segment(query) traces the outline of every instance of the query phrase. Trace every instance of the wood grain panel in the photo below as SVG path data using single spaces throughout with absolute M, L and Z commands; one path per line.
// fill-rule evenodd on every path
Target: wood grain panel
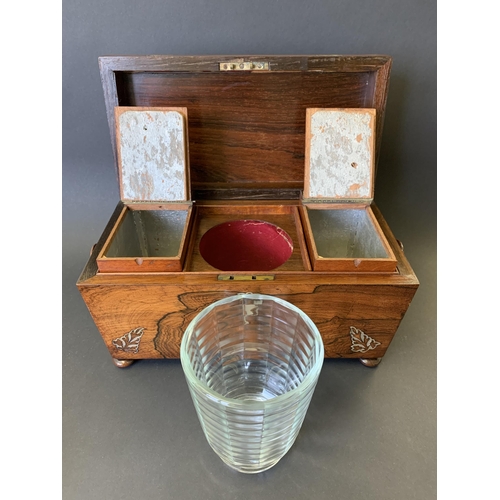
M 318 327 L 324 340 L 326 357 L 381 357 L 385 352 L 415 292 L 415 287 L 369 286 L 354 287 L 329 285 L 319 286 L 312 284 L 292 287 L 272 282 L 250 282 L 228 287 L 226 283 L 215 282 L 210 287 L 185 285 L 111 286 L 102 285 L 82 289 L 82 295 L 112 356 L 120 359 L 173 358 L 179 357 L 180 342 L 186 327 L 199 312 L 215 301 L 234 294 L 251 292 L 274 295 L 290 302 L 308 314 Z M 143 334 L 137 353 L 124 351 L 116 347 L 116 340 L 130 332 L 143 328 Z M 364 352 L 353 351 L 351 327 L 361 331 L 374 340 L 375 349 L 368 349 Z
M 263 74 L 251 73 L 134 73 L 121 73 L 118 93 L 120 106 L 171 106 L 188 108 L 189 118 L 190 161 L 193 187 L 199 189 L 206 183 L 244 183 L 251 187 L 252 183 L 266 183 L 270 186 L 283 187 L 304 183 L 304 155 L 305 111 L 307 107 L 363 107 L 372 102 L 372 95 L 367 95 L 371 73 L 267 73 Z

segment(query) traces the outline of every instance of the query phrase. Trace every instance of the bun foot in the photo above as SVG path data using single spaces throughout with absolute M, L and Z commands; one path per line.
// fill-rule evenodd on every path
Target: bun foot
M 375 367 L 379 365 L 382 360 L 382 358 L 374 358 L 370 359 L 364 358 L 359 358 L 360 362 L 365 366 L 370 367 Z
M 129 366 L 133 363 L 134 363 L 134 360 L 122 360 L 114 358 L 112 358 L 114 365 L 120 368 L 125 368 Z

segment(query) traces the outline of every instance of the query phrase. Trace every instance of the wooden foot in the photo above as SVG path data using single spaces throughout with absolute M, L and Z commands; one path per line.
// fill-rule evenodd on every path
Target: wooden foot
M 113 359 L 112 357 L 114 365 L 120 368 L 125 368 L 131 365 L 134 361 L 135 360 L 122 360 L 114 358 Z
M 364 358 L 359 358 L 360 362 L 365 366 L 370 367 L 375 367 L 379 365 L 382 360 L 382 358 L 374 358 L 370 359 Z

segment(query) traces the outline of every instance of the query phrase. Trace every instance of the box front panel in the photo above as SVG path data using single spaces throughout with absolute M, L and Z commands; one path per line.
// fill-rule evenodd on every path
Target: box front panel
M 323 336 L 326 358 L 375 358 L 383 356 L 393 337 L 407 309 L 416 290 L 414 286 L 325 285 L 266 282 L 229 283 L 216 281 L 211 285 L 106 285 L 81 287 L 81 293 L 112 356 L 121 359 L 178 358 L 182 334 L 196 315 L 215 301 L 234 294 L 250 292 L 273 295 L 288 301 L 303 310 L 315 323 Z

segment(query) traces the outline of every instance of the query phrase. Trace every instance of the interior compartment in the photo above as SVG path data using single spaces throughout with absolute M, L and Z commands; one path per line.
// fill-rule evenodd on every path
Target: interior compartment
M 128 272 L 132 271 L 141 272 L 181 271 L 185 252 L 184 247 L 192 208 L 176 209 L 132 209 L 126 206 L 115 228 L 98 257 L 98 267 L 101 272 Z
M 355 209 L 329 210 L 313 210 L 307 209 L 318 255 L 324 258 L 389 258 L 388 254 L 366 211 Z
M 200 241 L 200 253 L 207 262 L 217 269 L 224 271 L 270 271 L 284 264 L 291 257 L 293 250 L 292 238 L 281 228 L 271 223 L 260 220 L 246 220 L 234 220 L 220 224 L 208 230 L 202 237 Z
M 392 272 L 396 270 L 396 259 L 369 207 L 347 208 L 319 208 L 305 207 L 304 213 L 306 221 L 306 233 L 310 249 L 314 270 L 351 271 L 377 271 Z
M 174 257 L 178 255 L 187 218 L 187 210 L 166 211 L 162 210 L 127 210 L 124 219 L 111 242 L 105 255 L 107 257 Z
M 196 218 L 192 235 L 190 257 L 184 269 L 191 272 L 264 272 L 273 270 L 280 271 L 309 271 L 311 267 L 305 242 L 298 207 L 294 204 L 273 205 L 268 203 L 250 205 L 241 203 L 225 204 L 207 204 L 197 203 Z

